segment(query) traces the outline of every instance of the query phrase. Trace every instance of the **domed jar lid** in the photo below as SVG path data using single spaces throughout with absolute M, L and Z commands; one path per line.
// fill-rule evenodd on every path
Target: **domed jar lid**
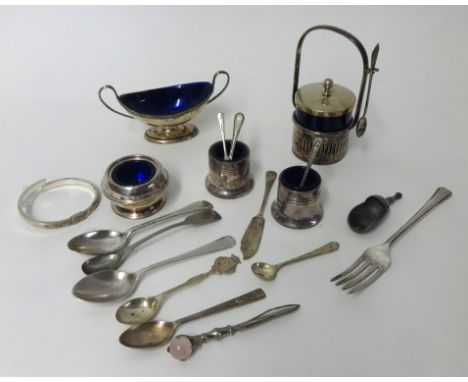
M 356 101 L 356 98 L 353 92 L 345 87 L 335 84 L 332 79 L 326 79 L 321 83 L 314 83 L 303 86 L 296 91 L 295 96 L 295 106 L 301 111 L 308 114 L 320 117 L 339 117 L 352 112 Z

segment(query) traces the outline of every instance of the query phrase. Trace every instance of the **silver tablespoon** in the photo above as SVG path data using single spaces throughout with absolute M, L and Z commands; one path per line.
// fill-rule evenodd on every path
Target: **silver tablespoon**
M 172 229 L 186 225 L 200 226 L 220 220 L 221 216 L 216 211 L 208 209 L 209 210 L 203 210 L 187 217 L 183 221 L 167 226 L 143 238 L 131 245 L 121 250 L 114 253 L 96 256 L 86 261 L 82 265 L 82 269 L 85 274 L 90 274 L 104 270 L 114 270 L 119 268 L 136 248 L 157 236 Z
M 287 265 L 308 259 L 317 256 L 330 253 L 339 249 L 339 243 L 333 241 L 326 244 L 325 245 L 305 254 L 285 261 L 274 265 L 262 262 L 257 262 L 252 264 L 251 268 L 254 274 L 258 277 L 262 279 L 267 281 L 271 281 L 275 279 L 278 272 L 281 268 Z
M 231 236 L 225 236 L 198 248 L 174 257 L 166 259 L 143 268 L 133 273 L 115 270 L 107 270 L 98 272 L 85 277 L 75 284 L 72 291 L 75 296 L 81 299 L 95 302 L 116 300 L 130 295 L 136 288 L 144 275 L 149 271 L 170 264 L 194 257 L 219 251 L 233 247 L 235 244 L 235 239 Z
M 115 230 L 97 230 L 84 233 L 73 238 L 68 243 L 68 249 L 84 254 L 95 255 L 100 255 L 112 253 L 122 249 L 128 245 L 130 240 L 137 232 L 159 223 L 182 215 L 196 212 L 207 209 L 213 209 L 213 205 L 206 201 L 197 201 L 170 213 L 161 216 L 133 227 L 124 232 L 120 232 Z
M 128 301 L 120 306 L 116 313 L 116 319 L 120 322 L 126 324 L 134 324 L 148 321 L 154 317 L 161 307 L 164 302 L 171 294 L 184 288 L 199 284 L 213 274 L 231 274 L 235 272 L 240 260 L 237 256 L 231 254 L 231 257 L 227 257 L 221 256 L 216 259 L 209 271 L 195 276 L 180 284 L 159 294 L 154 296 L 135 298 Z

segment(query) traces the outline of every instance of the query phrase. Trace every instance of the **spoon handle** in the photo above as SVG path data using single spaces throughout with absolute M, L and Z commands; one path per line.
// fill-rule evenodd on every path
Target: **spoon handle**
M 167 296 L 175 292 L 185 288 L 188 287 L 196 285 L 200 283 L 206 279 L 214 273 L 214 272 L 215 271 L 211 270 L 210 271 L 194 276 L 190 278 L 184 282 L 178 285 L 163 292 L 159 295 L 153 297 L 161 296 L 162 295 Z
M 224 156 L 224 160 L 228 160 L 229 159 L 226 146 L 225 134 L 224 119 L 224 113 L 221 112 L 217 114 L 219 126 L 221 134 L 223 147 Z
M 285 261 L 275 265 L 278 269 L 283 267 L 283 266 L 298 262 L 317 256 L 330 253 L 335 251 L 339 249 L 339 243 L 333 241 L 326 244 L 325 245 L 305 254 Z
M 224 311 L 228 309 L 245 305 L 266 297 L 265 292 L 261 289 L 256 289 L 252 291 L 232 299 L 206 309 L 191 315 L 182 318 L 175 321 L 174 324 L 177 326 L 201 318 L 205 317 L 209 315 Z
M 264 210 L 265 210 L 268 199 L 268 197 L 271 191 L 271 189 L 276 179 L 277 175 L 277 173 L 273 171 L 267 171 L 265 175 L 265 189 L 260 210 L 257 216 L 263 216 Z
M 240 133 L 245 117 L 243 113 L 237 113 L 234 118 L 234 122 L 233 135 L 231 143 L 230 151 L 229 156 L 229 160 L 233 161 L 233 156 L 238 137 Z
M 226 249 L 231 248 L 236 244 L 235 239 L 231 236 L 225 236 L 218 239 L 207 244 L 190 251 L 171 258 L 166 259 L 148 266 L 136 272 L 139 277 L 145 273 L 151 270 L 173 263 L 177 262 L 194 257 L 211 253 L 219 251 Z
M 304 185 L 306 180 L 309 172 L 314 161 L 318 153 L 323 142 L 323 138 L 318 137 L 314 139 L 314 142 L 311 154 L 310 155 L 307 165 L 304 171 L 303 176 L 300 183 L 300 187 L 301 189 Z
M 424 205 L 396 232 L 384 243 L 390 246 L 400 237 L 405 233 L 412 227 L 420 220 L 428 214 L 431 210 L 444 201 L 452 195 L 451 191 L 443 187 L 439 187 Z
M 131 228 L 127 231 L 129 237 L 133 236 L 137 232 L 150 226 L 182 215 L 200 211 L 206 209 L 213 209 L 213 205 L 207 201 L 202 200 L 202 201 L 193 202 L 183 207 L 172 212 L 151 220 L 135 226 Z
M 190 224 L 185 221 L 184 219 L 183 221 L 170 225 L 150 234 L 134 243 L 134 244 L 130 245 L 125 252 L 129 254 L 131 252 L 136 248 L 157 236 L 172 229 L 185 225 Z

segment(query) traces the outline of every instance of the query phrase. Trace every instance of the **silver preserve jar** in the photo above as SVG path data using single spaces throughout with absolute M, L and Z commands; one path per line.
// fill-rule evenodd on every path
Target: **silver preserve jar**
M 360 41 L 348 32 L 332 26 L 320 25 L 308 29 L 301 37 L 297 45 L 293 89 L 293 104 L 295 108 L 293 115 L 293 134 L 292 151 L 300 159 L 304 161 L 308 160 L 315 139 L 319 137 L 323 140 L 320 150 L 314 160 L 314 164 L 333 164 L 344 158 L 348 147 L 349 131 L 356 126 L 356 132 L 359 137 L 363 135 L 367 126 L 366 116 L 373 75 L 379 70 L 375 67 L 379 50 L 378 43 L 372 53 L 370 65 L 366 51 Z M 332 79 L 328 78 L 321 82 L 311 83 L 298 88 L 298 84 L 303 41 L 308 34 L 318 30 L 327 30 L 338 34 L 346 38 L 356 46 L 362 58 L 363 70 L 360 89 L 357 99 L 354 93 L 345 87 L 334 83 Z M 361 115 L 364 94 L 367 87 L 367 92 L 364 110 Z

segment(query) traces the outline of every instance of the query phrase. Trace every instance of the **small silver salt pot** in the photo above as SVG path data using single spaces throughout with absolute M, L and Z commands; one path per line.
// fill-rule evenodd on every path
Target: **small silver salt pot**
M 160 210 L 163 206 L 165 202 L 169 178 L 167 172 L 160 162 L 146 155 L 137 154 L 135 155 L 129 155 L 118 159 L 109 165 L 104 175 L 101 186 L 103 194 L 110 200 L 113 211 L 120 216 L 131 219 L 136 219 L 145 218 L 152 215 Z
M 312 227 L 319 223 L 323 216 L 323 208 L 320 202 L 321 177 L 315 170 L 311 169 L 307 175 L 304 185 L 300 188 L 300 183 L 306 166 L 291 166 L 282 171 L 279 177 L 278 186 L 277 199 L 272 203 L 271 212 L 274 219 L 280 224 L 289 228 L 298 229 L 303 229 Z
M 323 139 L 318 137 L 314 143 L 312 150 L 309 154 L 309 158 L 307 166 L 293 166 L 286 169 L 280 174 L 278 185 L 278 191 L 277 200 L 272 203 L 271 211 L 275 220 L 282 225 L 290 228 L 299 229 L 309 228 L 314 226 L 320 222 L 323 216 L 323 208 L 320 202 L 320 195 L 321 177 L 315 170 L 311 169 L 312 164 L 316 158 L 320 150 L 323 143 Z
M 232 199 L 239 198 L 249 193 L 252 189 L 254 185 L 254 181 L 250 171 L 250 148 L 244 143 L 238 140 L 233 151 L 232 159 L 225 159 L 223 141 L 218 141 L 211 146 L 208 151 L 209 163 L 209 172 L 205 180 L 205 184 L 208 191 L 214 196 L 225 199 Z M 231 144 L 232 140 L 225 140 L 227 152 L 230 152 Z

